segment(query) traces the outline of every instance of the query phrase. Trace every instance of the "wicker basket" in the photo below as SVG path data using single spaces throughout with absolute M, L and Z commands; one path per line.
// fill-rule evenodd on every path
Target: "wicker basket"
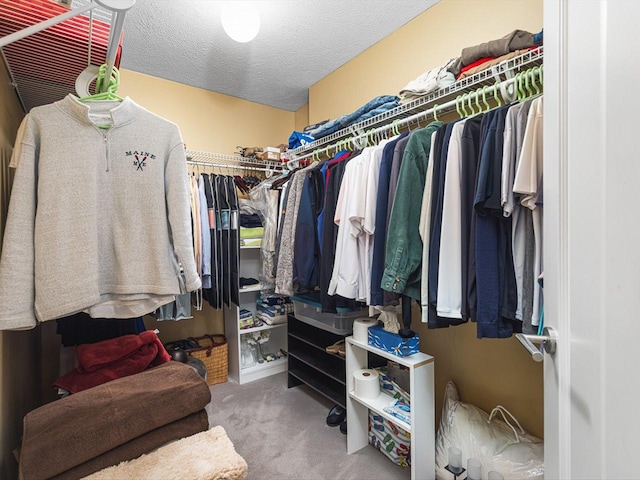
M 187 354 L 202 361 L 206 367 L 207 373 L 207 384 L 212 385 L 227 382 L 228 378 L 228 345 L 225 336 L 220 334 L 206 335 L 199 337 L 189 337 L 189 340 L 194 340 L 201 346 L 198 348 L 184 349 Z M 173 342 L 166 345 L 168 347 L 178 342 Z

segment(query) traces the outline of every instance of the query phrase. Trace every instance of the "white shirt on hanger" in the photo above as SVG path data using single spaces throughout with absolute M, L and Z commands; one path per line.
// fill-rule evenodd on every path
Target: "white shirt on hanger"
M 427 169 L 422 201 L 419 228 L 420 235 L 423 243 L 422 268 L 421 289 L 422 323 L 428 323 L 428 266 L 429 246 L 428 241 L 430 233 L 431 190 L 433 177 L 435 141 L 436 141 L 437 131 L 431 135 L 431 146 Z
M 531 323 L 534 327 L 539 324 L 542 292 L 541 287 L 537 280 L 543 270 L 542 253 L 542 241 L 543 237 L 542 222 L 542 205 L 538 206 L 536 202 L 541 191 L 543 175 L 543 97 L 539 97 L 533 100 L 529 111 L 520 159 L 515 177 L 513 192 L 522 194 L 521 201 L 522 205 L 532 210 L 533 224 L 535 243 L 533 308 Z
M 461 141 L 466 119 L 458 122 L 453 126 L 447 153 L 447 165 L 445 175 L 445 179 L 438 274 L 437 313 L 439 317 L 462 319 L 462 249 L 461 186 L 460 179 L 462 158 Z

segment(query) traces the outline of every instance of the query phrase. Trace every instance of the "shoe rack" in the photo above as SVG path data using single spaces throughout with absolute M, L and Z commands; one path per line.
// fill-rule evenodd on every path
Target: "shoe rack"
M 346 336 L 334 333 L 297 319 L 294 314 L 289 314 L 287 328 L 288 346 L 288 364 L 287 368 L 289 388 L 305 384 L 338 405 L 346 409 L 347 399 L 345 354 L 346 356 Z M 386 363 L 385 359 L 372 353 L 366 357 L 368 362 L 372 367 L 379 367 Z
M 344 341 L 344 336 L 321 329 L 296 319 L 291 313 L 288 317 L 287 335 L 288 339 L 288 388 L 305 384 L 341 407 L 346 409 L 346 390 L 345 357 L 337 353 L 327 352 L 326 348 L 333 345 L 340 340 Z

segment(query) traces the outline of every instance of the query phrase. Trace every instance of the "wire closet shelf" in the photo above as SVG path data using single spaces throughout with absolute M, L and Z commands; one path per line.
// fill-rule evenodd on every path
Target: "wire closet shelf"
M 284 166 L 281 162 L 266 161 L 248 157 L 244 157 L 237 155 L 231 155 L 190 150 L 186 150 L 187 164 L 222 169 L 247 170 L 265 172 L 279 172 L 283 170 Z
M 497 83 L 501 83 L 512 79 L 517 73 L 536 66 L 543 65 L 543 46 L 536 48 L 458 81 L 451 85 L 433 92 L 359 123 L 352 125 L 300 147 L 289 151 L 284 154 L 287 161 L 294 161 L 309 157 L 316 151 L 333 145 L 350 137 L 363 137 L 372 129 L 390 125 L 395 121 L 408 123 L 412 119 L 436 105 L 441 105 L 456 99 L 460 95 L 470 93 L 484 87 L 494 87 Z M 448 112 L 438 109 L 438 115 Z

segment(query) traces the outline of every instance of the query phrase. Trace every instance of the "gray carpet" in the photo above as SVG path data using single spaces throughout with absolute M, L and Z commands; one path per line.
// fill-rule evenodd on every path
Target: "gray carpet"
M 397 466 L 370 445 L 350 456 L 346 452 L 346 435 L 341 434 L 338 427 L 330 427 L 326 425 L 325 419 L 333 403 L 304 385 L 288 389 L 286 374 L 281 373 L 243 385 L 228 383 L 211 386 L 212 401 L 207 407 L 211 426 L 220 425 L 224 427 L 236 450 L 247 462 L 249 467 L 248 480 L 314 480 L 318 479 L 389 480 L 406 480 L 410 478 L 410 469 Z

